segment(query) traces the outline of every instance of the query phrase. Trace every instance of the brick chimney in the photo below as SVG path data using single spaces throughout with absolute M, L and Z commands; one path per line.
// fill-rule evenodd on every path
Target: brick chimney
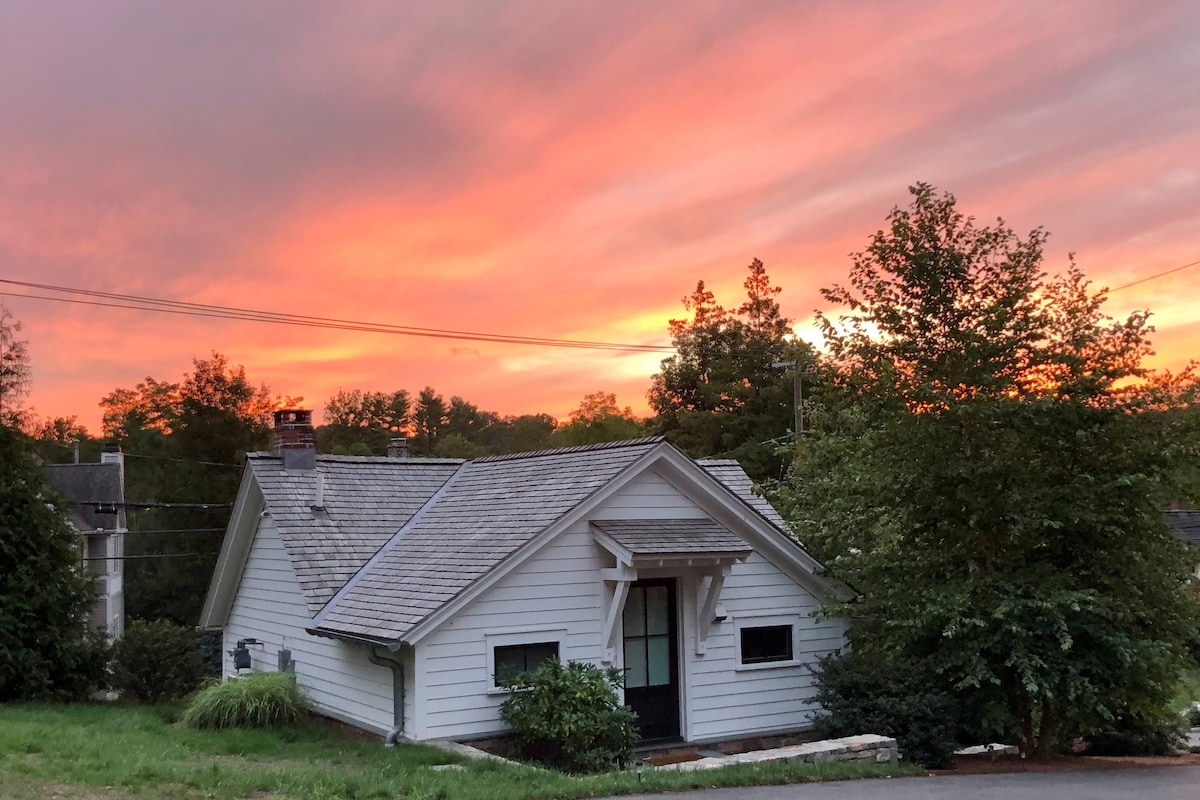
M 390 440 L 387 450 L 388 457 L 397 458 L 407 458 L 409 454 L 407 439 L 404 437 L 398 437 Z
M 283 458 L 284 468 L 290 470 L 315 470 L 315 441 L 311 410 L 292 409 L 274 411 L 273 452 Z

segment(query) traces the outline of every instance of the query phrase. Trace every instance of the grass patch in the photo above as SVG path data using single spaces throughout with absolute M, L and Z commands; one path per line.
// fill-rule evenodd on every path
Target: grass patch
M 740 786 L 920 773 L 912 766 L 861 764 L 783 764 L 747 765 L 696 773 L 646 772 L 573 777 L 531 767 L 495 762 L 469 762 L 437 748 L 409 744 L 387 750 L 377 743 L 346 740 L 314 725 L 267 730 L 200 731 L 168 723 L 178 709 L 132 705 L 57 705 L 23 704 L 0 706 L 0 783 L 5 795 L 38 798 L 244 798 L 253 797 L 341 800 L 402 797 L 413 800 L 550 800 L 713 787 Z M 462 763 L 466 770 L 434 771 L 431 764 Z M 19 787 L 20 795 L 9 794 L 10 787 Z
M 1181 674 L 1179 684 L 1173 697 L 1171 706 L 1174 711 L 1181 713 L 1191 708 L 1196 701 L 1200 701 L 1200 670 L 1186 670 Z

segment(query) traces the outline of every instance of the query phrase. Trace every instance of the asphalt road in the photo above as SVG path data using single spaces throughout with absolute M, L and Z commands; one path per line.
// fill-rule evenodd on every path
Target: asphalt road
M 1028 773 L 876 779 L 795 785 L 694 791 L 678 796 L 687 800 L 1128 800 L 1197 800 L 1200 796 L 1200 767 L 1161 767 L 1157 768 L 1049 773 Z M 663 800 L 664 795 L 627 796 L 622 800 Z

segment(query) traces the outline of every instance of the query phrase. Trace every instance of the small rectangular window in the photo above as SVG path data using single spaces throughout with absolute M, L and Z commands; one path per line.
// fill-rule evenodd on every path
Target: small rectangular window
M 533 672 L 546 660 L 559 660 L 559 646 L 557 641 L 525 644 L 498 646 L 494 648 L 494 663 L 495 667 L 494 686 L 501 687 L 523 672 Z
M 741 663 L 745 665 L 789 661 L 793 660 L 792 624 L 751 627 L 743 627 L 740 632 L 741 656 Z

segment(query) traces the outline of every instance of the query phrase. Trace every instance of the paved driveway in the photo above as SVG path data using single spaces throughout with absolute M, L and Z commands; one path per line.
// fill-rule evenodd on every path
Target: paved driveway
M 1200 767 L 1161 767 L 1155 768 L 1052 773 L 1033 773 L 877 779 L 816 784 L 696 791 L 681 795 L 650 795 L 628 796 L 622 800 L 662 800 L 666 797 L 677 797 L 683 800 L 1128 800 L 1197 800 L 1200 796 Z

